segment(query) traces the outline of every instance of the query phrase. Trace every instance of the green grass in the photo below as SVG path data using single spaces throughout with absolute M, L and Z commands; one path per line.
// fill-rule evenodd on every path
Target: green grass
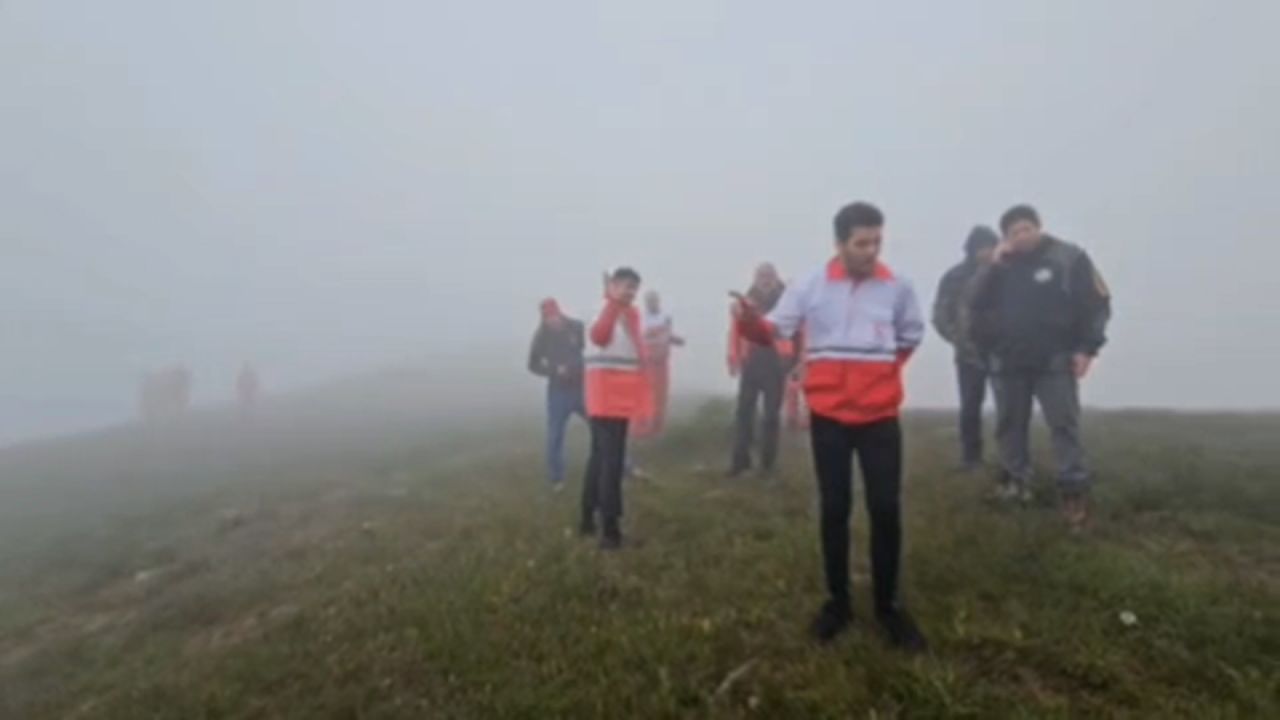
M 574 536 L 575 492 L 553 497 L 542 486 L 537 434 L 504 426 L 481 437 L 396 446 L 393 450 L 236 465 L 243 476 L 152 504 L 138 496 L 117 521 L 55 532 L 44 524 L 40 540 L 0 569 L 0 716 L 21 718 L 865 717 L 1280 717 L 1280 422 L 1277 418 L 1120 413 L 1094 416 L 1089 433 L 1100 473 L 1096 524 L 1084 538 L 1065 533 L 1051 507 L 1051 487 L 1037 506 L 1017 511 L 988 506 L 984 479 L 947 477 L 953 442 L 949 418 L 925 414 L 908 418 L 905 597 L 933 643 L 931 656 L 910 659 L 885 648 L 869 622 L 862 498 L 855 511 L 855 571 L 860 615 L 856 630 L 830 647 L 816 647 L 803 632 L 821 599 L 812 481 L 802 439 L 789 440 L 780 485 L 722 480 L 726 408 L 711 404 L 640 455 L 655 481 L 628 484 L 626 529 L 641 544 L 610 556 Z M 1126 609 L 1139 617 L 1135 628 L 1119 621 Z

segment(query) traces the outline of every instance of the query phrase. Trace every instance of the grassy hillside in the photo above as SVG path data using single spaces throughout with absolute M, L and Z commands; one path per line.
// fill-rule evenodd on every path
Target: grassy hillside
M 629 485 L 627 529 L 641 545 L 606 556 L 571 533 L 576 497 L 549 495 L 541 483 L 540 432 L 514 417 L 478 433 L 364 435 L 276 451 L 272 434 L 259 432 L 216 451 L 133 436 L 102 439 L 91 461 L 69 448 L 0 465 L 0 716 L 17 718 L 864 717 L 1279 717 L 1280 694 L 1280 418 L 1116 414 L 1094 417 L 1089 432 L 1100 470 L 1097 522 L 1085 538 L 1069 537 L 1048 504 L 1018 511 L 987 506 L 981 479 L 947 477 L 953 441 L 948 417 L 915 415 L 908 422 L 906 598 L 934 644 L 932 656 L 911 659 L 886 650 L 866 621 L 865 516 L 855 513 L 859 627 L 829 648 L 815 647 L 803 632 L 821 598 L 812 483 L 801 439 L 789 441 L 781 484 L 722 480 L 727 409 L 713 403 L 641 454 L 656 479 Z

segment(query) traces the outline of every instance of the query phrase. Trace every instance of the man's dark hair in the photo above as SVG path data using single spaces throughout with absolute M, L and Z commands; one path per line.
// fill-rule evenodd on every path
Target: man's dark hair
M 620 267 L 614 271 L 611 277 L 612 281 L 630 281 L 636 283 L 637 285 L 641 283 L 641 277 L 637 271 L 629 267 Z
M 884 215 L 879 209 L 870 203 L 862 202 L 854 202 L 842 208 L 836 215 L 834 219 L 834 225 L 835 239 L 841 243 L 846 242 L 855 229 L 862 227 L 875 228 L 884 226 Z
M 1041 219 L 1035 208 L 1028 204 L 1019 204 L 1009 209 L 1001 216 L 1000 223 L 1001 232 L 1007 234 L 1011 226 L 1020 221 L 1031 221 L 1037 228 L 1041 227 Z

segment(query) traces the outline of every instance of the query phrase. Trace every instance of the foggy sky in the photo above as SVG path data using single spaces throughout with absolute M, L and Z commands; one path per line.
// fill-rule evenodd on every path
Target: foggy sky
M 0 13 L 0 441 L 110 421 L 128 416 L 139 372 L 184 359 L 195 371 L 197 401 L 225 399 L 239 363 L 252 358 L 273 388 L 294 387 L 379 366 L 471 356 L 520 374 L 540 297 L 554 294 L 579 316 L 595 311 L 602 268 L 632 264 L 663 294 L 690 346 L 676 359 L 676 389 L 728 389 L 723 367 L 727 289 L 743 287 L 758 260 L 773 259 L 788 276 L 806 272 L 831 254 L 830 217 L 847 200 L 870 199 L 887 211 L 885 262 L 914 281 L 925 305 L 974 222 L 993 222 L 1008 205 L 1026 200 L 1040 207 L 1049 230 L 1088 248 L 1116 294 L 1112 341 L 1084 392 L 1091 404 L 1229 408 L 1280 407 L 1276 229 L 1280 226 L 1280 53 L 1273 45 L 1280 5 L 1272 0 L 1210 2 L 999 0 L 965 3 L 651 1 L 643 3 L 141 1 L 7 0 Z M 931 334 L 909 374 L 909 402 L 924 407 L 954 403 L 949 348 Z

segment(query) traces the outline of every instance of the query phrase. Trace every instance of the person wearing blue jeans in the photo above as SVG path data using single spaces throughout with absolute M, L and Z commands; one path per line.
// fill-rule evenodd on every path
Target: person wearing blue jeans
M 565 475 L 564 447 L 569 420 L 575 415 L 586 421 L 583 389 L 580 382 L 575 386 L 552 382 L 548 382 L 546 408 L 547 409 L 546 460 L 548 477 L 553 487 L 558 490 L 563 486 Z
M 581 322 L 565 316 L 554 299 L 547 299 L 540 304 L 541 322 L 531 344 L 528 365 L 529 372 L 547 379 L 546 410 L 546 459 L 548 478 L 553 488 L 559 491 L 563 486 L 565 474 L 564 445 L 568 422 L 574 414 L 585 419 L 583 379 L 583 352 L 585 340 L 585 329 Z

